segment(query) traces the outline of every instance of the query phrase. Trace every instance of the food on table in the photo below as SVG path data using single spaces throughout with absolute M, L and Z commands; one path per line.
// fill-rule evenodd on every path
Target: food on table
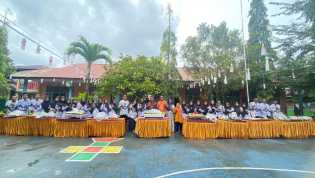
M 166 113 L 164 113 L 159 110 L 155 109 L 150 109 L 152 110 L 148 110 L 144 111 L 144 118 L 164 118 L 165 114 Z
M 193 119 L 204 119 L 207 117 L 205 115 L 196 113 L 190 113 L 189 115 L 188 113 L 188 118 Z

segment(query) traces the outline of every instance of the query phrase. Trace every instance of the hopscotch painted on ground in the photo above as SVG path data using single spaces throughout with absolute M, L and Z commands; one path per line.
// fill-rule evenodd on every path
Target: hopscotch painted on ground
M 93 143 L 87 146 L 69 146 L 60 151 L 60 153 L 69 153 L 73 154 L 73 155 L 65 161 L 72 162 L 88 162 L 93 160 L 97 155 L 102 154 L 115 154 L 120 153 L 123 147 L 121 146 L 110 146 L 111 143 L 119 141 L 123 139 L 124 138 L 92 138 L 93 142 Z

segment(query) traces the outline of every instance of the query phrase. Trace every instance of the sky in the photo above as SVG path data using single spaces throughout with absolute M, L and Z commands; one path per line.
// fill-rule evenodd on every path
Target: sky
M 167 28 L 167 17 L 166 13 L 167 5 L 170 4 L 173 10 L 172 28 L 175 32 L 178 39 L 177 46 L 178 50 L 188 36 L 192 36 L 196 34 L 196 29 L 200 23 L 205 22 L 216 25 L 220 24 L 222 21 L 226 21 L 229 28 L 234 29 L 241 29 L 241 17 L 240 0 L 105 0 L 42 0 L 38 1 L 30 0 L 0 0 L 0 14 L 4 15 L 5 10 L 9 8 L 8 18 L 22 31 L 62 56 L 71 42 L 77 40 L 81 34 L 92 42 L 97 42 L 109 47 L 112 51 L 112 58 L 117 60 L 120 54 L 130 55 L 134 56 L 139 55 L 155 56 L 159 55 L 163 31 Z M 10 51 L 10 55 L 15 65 L 48 65 L 49 57 L 51 54 L 42 50 L 40 54 L 35 53 L 37 47 L 28 40 L 25 51 L 21 49 L 21 41 L 22 37 L 10 29 L 9 31 L 8 47 Z M 278 17 L 269 17 L 270 21 L 272 25 L 290 21 L 290 19 Z M 275 7 L 268 4 L 273 0 L 265 0 L 268 10 L 269 16 L 276 13 L 279 10 Z M 245 22 L 247 25 L 250 0 L 243 0 L 244 4 Z M 62 60 L 54 56 L 53 61 L 53 66 L 59 66 L 63 64 Z M 75 63 L 81 63 L 85 61 L 81 58 L 77 57 L 71 60 Z

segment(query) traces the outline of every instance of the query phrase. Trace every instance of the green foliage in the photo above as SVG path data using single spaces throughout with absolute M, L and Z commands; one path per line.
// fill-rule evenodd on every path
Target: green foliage
M 280 44 L 278 47 L 280 49 L 285 53 L 287 57 L 299 58 L 303 58 L 305 56 L 314 56 L 315 50 L 315 0 L 295 0 L 292 2 L 272 2 L 272 4 L 279 6 L 282 11 L 278 14 L 274 15 L 283 15 L 287 16 L 290 15 L 294 15 L 298 18 L 292 23 L 288 25 L 280 25 L 275 28 L 275 32 L 277 33 L 278 37 L 276 42 Z
M 189 37 L 186 40 L 185 44 L 181 48 L 181 52 L 183 57 L 188 65 L 193 71 L 194 76 L 196 79 L 211 78 L 212 85 L 214 82 L 213 78 L 217 76 L 217 84 L 209 86 L 207 85 L 203 87 L 209 93 L 218 92 L 214 94 L 221 98 L 230 92 L 237 90 L 243 87 L 241 82 L 243 78 L 244 71 L 242 62 L 239 59 L 242 53 L 242 49 L 240 35 L 238 30 L 229 30 L 225 22 L 222 22 L 219 26 L 209 25 L 205 23 L 200 24 L 197 30 L 197 36 Z M 226 75 L 228 80 L 228 85 L 224 85 L 223 81 Z M 234 71 L 230 72 L 231 65 L 233 65 Z
M 309 101 L 315 101 L 315 95 L 314 85 L 315 81 L 315 49 L 315 0 L 295 0 L 288 2 L 274 2 L 271 4 L 278 6 L 282 10 L 278 15 L 296 17 L 298 18 L 290 24 L 286 25 L 277 25 L 274 30 L 278 36 L 274 41 L 280 45 L 276 47 L 283 52 L 284 56 L 280 59 L 279 64 L 280 67 L 277 76 L 280 82 L 280 86 L 289 88 L 297 94 L 293 98 L 294 101 L 301 101 L 302 98 Z
M 171 28 L 172 10 L 170 4 L 168 7 L 168 15 L 169 21 L 168 28 L 164 31 L 162 40 L 160 48 L 160 55 L 163 60 L 167 63 L 169 67 L 169 71 L 168 78 L 171 79 L 176 80 L 180 78 L 176 67 L 177 65 L 177 58 L 176 60 L 177 55 L 177 51 L 176 46 L 177 38 L 175 34 L 172 30 Z
M 111 53 L 110 49 L 100 44 L 96 43 L 91 43 L 87 41 L 87 39 L 82 36 L 81 36 L 79 40 L 71 43 L 69 48 L 67 50 L 67 54 L 70 55 L 79 55 L 83 57 L 86 61 L 88 63 L 88 67 L 86 77 L 86 79 L 90 79 L 91 68 L 91 64 L 97 60 L 102 59 L 106 60 L 104 61 L 111 64 L 112 62 L 110 57 Z
M 8 83 L 6 77 L 8 77 L 13 71 L 13 67 L 11 59 L 8 56 L 9 52 L 7 48 L 7 32 L 5 28 L 4 27 L 0 27 L 0 97 L 6 97 L 8 94 L 9 89 L 8 87 Z
M 272 80 L 274 76 L 272 74 L 274 73 L 268 73 L 265 71 L 266 57 L 270 58 L 269 62 L 270 70 L 273 71 L 274 69 L 274 64 L 277 60 L 276 53 L 271 46 L 271 33 L 269 29 L 269 22 L 267 14 L 267 9 L 265 5 L 263 0 L 252 0 L 250 6 L 249 17 L 250 17 L 248 25 L 249 33 L 249 39 L 247 45 L 246 52 L 248 68 L 250 69 L 251 79 L 249 82 L 250 93 L 250 97 L 253 98 L 257 97 L 262 98 L 269 99 L 273 98 L 276 91 Z M 262 44 L 268 52 L 267 56 L 262 56 L 261 52 Z
M 73 100 L 80 101 L 93 101 L 94 100 L 94 96 L 90 95 L 89 95 L 85 92 L 80 92 L 78 95 L 78 96 L 73 97 Z
M 71 43 L 69 48 L 68 48 L 66 53 L 69 55 L 79 55 L 85 59 L 87 63 L 87 66 L 86 79 L 88 82 L 90 81 L 91 73 L 91 67 L 92 63 L 100 59 L 104 59 L 107 63 L 111 64 L 112 63 L 111 56 L 110 58 L 111 53 L 110 49 L 100 44 L 96 43 L 91 43 L 87 41 L 87 39 L 82 36 L 81 36 L 79 40 Z M 90 83 L 89 83 L 86 88 L 87 96 L 91 95 L 90 94 L 90 90 L 91 86 Z
M 130 56 L 126 56 L 121 58 L 119 62 L 113 65 L 105 75 L 97 87 L 97 91 L 98 95 L 102 96 L 107 95 L 115 95 L 113 96 L 121 95 L 125 93 L 129 96 L 133 98 L 142 98 L 148 94 L 155 95 L 162 94 L 166 96 L 170 95 L 172 92 L 168 86 L 170 85 L 170 82 L 167 78 L 167 74 L 169 69 L 167 64 L 161 59 L 157 57 L 151 57 L 139 56 L 134 58 Z M 173 84 L 177 81 L 172 81 Z
M 249 45 L 259 45 L 264 44 L 267 49 L 271 49 L 270 39 L 271 33 L 268 29 L 269 24 L 269 20 L 267 18 L 267 8 L 265 7 L 264 0 L 252 0 L 250 6 L 249 17 L 250 17 L 248 26 L 249 34 L 249 42 L 248 40 Z M 255 54 L 260 55 L 260 45 L 259 50 L 259 51 Z M 250 59 L 253 60 L 253 58 Z M 260 58 L 256 59 L 257 60 Z

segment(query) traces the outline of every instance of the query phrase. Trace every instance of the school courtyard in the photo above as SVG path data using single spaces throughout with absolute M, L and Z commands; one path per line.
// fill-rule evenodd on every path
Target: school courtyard
M 48 137 L 0 136 L 0 156 L 1 154 L 0 174 L 0 178 L 58 177 L 75 177 L 79 178 L 92 177 L 160 177 L 234 177 L 315 177 L 315 157 L 314 153 L 315 143 L 315 139 L 299 139 L 301 140 L 283 139 L 239 140 L 238 139 L 196 140 L 183 139 L 179 134 L 166 139 L 140 139 L 129 134 L 123 139 L 110 143 L 110 147 L 115 149 L 109 150 L 103 154 L 101 153 L 75 157 L 75 148 L 96 144 L 91 138 L 56 138 Z

